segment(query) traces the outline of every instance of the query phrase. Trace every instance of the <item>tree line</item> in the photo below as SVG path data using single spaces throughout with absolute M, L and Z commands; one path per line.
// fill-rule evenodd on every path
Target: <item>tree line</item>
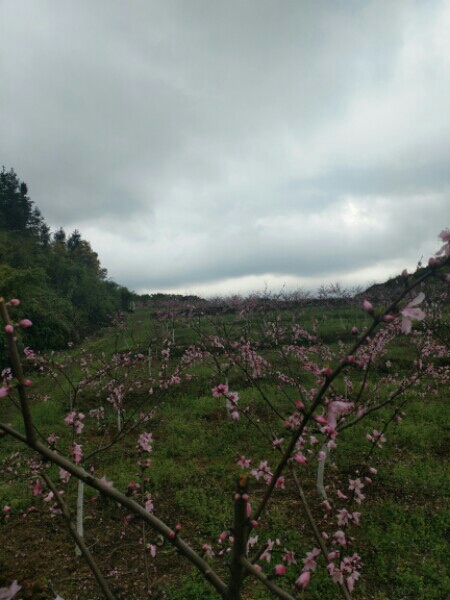
M 107 270 L 102 267 L 97 254 L 76 229 L 68 236 L 62 227 L 55 232 L 51 231 L 39 209 L 29 197 L 26 183 L 21 182 L 13 169 L 6 170 L 4 166 L 0 174 L 0 295 L 7 297 L 20 296 L 25 314 L 35 325 L 26 332 L 24 341 L 36 350 L 63 348 L 70 342 L 76 342 L 94 330 L 109 323 L 112 316 L 120 310 L 127 310 L 134 296 L 128 289 L 107 278 Z M 6 357 L 5 348 L 0 346 L 0 357 Z

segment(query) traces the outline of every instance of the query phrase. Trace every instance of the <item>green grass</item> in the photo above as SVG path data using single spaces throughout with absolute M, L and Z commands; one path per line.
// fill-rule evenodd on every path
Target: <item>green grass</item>
M 152 431 L 155 441 L 147 489 L 151 492 L 157 515 L 172 525 L 182 523 L 182 533 L 197 550 L 206 542 L 217 548 L 217 536 L 232 525 L 234 485 L 240 470 L 235 463 L 241 455 L 252 457 L 254 466 L 266 458 L 273 467 L 279 454 L 266 441 L 274 435 L 286 436 L 282 419 L 273 418 L 266 402 L 237 365 L 228 370 L 230 389 L 239 392 L 240 421 L 229 420 L 223 399 L 213 398 L 210 390 L 224 379 L 216 374 L 212 359 L 188 368 L 192 380 L 149 395 L 146 387 L 127 394 L 127 411 L 156 408 L 149 421 L 107 452 L 92 459 L 97 475 L 104 475 L 124 492 L 130 480 L 140 481 L 134 452 L 139 431 Z M 438 394 L 419 397 L 408 391 L 403 423 L 388 427 L 384 448 L 375 452 L 370 461 L 379 471 L 364 491 L 368 500 L 351 508 L 362 512 L 361 525 L 350 530 L 355 539 L 349 553 L 360 552 L 364 565 L 361 580 L 357 583 L 355 598 L 370 600 L 443 600 L 450 591 L 450 406 L 445 388 Z M 295 549 L 298 563 L 285 577 L 285 588 L 291 591 L 301 568 L 301 559 L 315 543 L 293 484 L 288 481 L 286 490 L 277 490 L 256 532 L 262 541 L 282 537 L 281 548 Z M 347 492 L 348 480 L 362 474 L 364 458 L 371 447 L 365 435 L 389 422 L 395 407 L 387 407 L 339 435 L 337 449 L 332 451 L 325 468 L 335 512 L 340 506 L 333 495 L 335 486 Z M 153 372 L 158 373 L 162 339 L 170 329 L 152 320 L 147 310 L 129 316 L 127 329 L 118 336 L 112 329 L 83 343 L 84 354 L 110 357 L 115 350 L 144 349 L 151 342 L 154 353 Z M 163 597 L 173 599 L 217 598 L 211 588 L 190 565 L 164 546 L 151 570 Z M 31 455 L 16 442 L 0 439 L 0 503 L 9 505 L 16 516 L 32 502 L 30 473 L 25 460 Z M 55 430 L 61 438 L 57 445 L 63 450 L 70 448 L 71 432 L 62 422 L 68 411 L 67 384 L 58 389 L 48 378 L 31 373 L 35 382 L 31 406 L 36 425 L 45 437 Z M 364 326 L 368 317 L 354 307 L 329 310 L 326 320 L 318 308 L 302 308 L 302 314 L 283 313 L 280 324 L 288 330 L 294 321 L 309 329 L 312 319 L 319 319 L 318 330 L 332 348 L 338 348 L 338 340 L 352 344 L 351 325 Z M 109 415 L 103 429 L 88 425 L 80 438 L 86 452 L 114 436 L 116 421 L 103 392 L 88 386 L 80 396 L 78 410 L 87 411 L 102 401 Z M 299 393 L 292 387 L 281 389 L 277 377 L 268 372 L 258 384 L 262 393 L 287 417 Z M 123 516 L 112 503 L 96 502 L 94 493 L 87 490 L 87 502 L 93 517 L 89 523 L 96 537 L 95 520 L 109 521 L 122 530 Z M 338 587 L 329 580 L 323 559 L 304 597 L 329 600 L 339 597 Z M 393 363 L 392 369 L 405 374 L 415 353 L 410 339 L 402 337 L 390 345 L 386 358 Z M 185 319 L 176 322 L 173 363 L 181 357 L 186 346 L 198 342 L 195 330 Z M 301 471 L 302 482 L 311 500 L 312 511 L 319 520 L 324 516 L 315 491 L 316 464 L 314 460 Z M 390 387 L 382 381 L 388 372 L 382 360 L 369 379 L 368 392 L 384 399 Z M 286 366 L 276 347 L 269 345 L 261 333 L 261 352 L 271 363 L 275 372 Z M 242 600 L 265 600 L 273 596 L 248 578 Z M 2 400 L 2 418 L 22 431 L 19 412 Z M 78 381 L 82 374 L 76 364 L 83 354 L 79 348 L 59 354 L 58 359 L 73 357 L 72 376 Z M 291 357 L 288 363 L 306 387 L 314 384 L 314 375 L 298 371 L 298 361 Z M 234 315 L 224 315 L 230 335 L 239 337 L 243 325 Z M 251 502 L 255 507 L 265 491 L 265 483 L 252 481 Z M 129 376 L 128 384 L 145 377 L 147 366 L 144 361 Z M 199 327 L 213 335 L 216 324 L 202 316 Z M 214 559 L 211 564 L 226 576 L 228 559 Z M 260 435 L 242 412 L 248 405 L 249 413 L 266 436 Z M 73 507 L 76 486 L 73 481 L 66 490 L 66 498 Z M 360 371 L 348 371 L 356 383 L 362 379 Z M 65 593 L 76 600 L 76 590 L 72 587 Z M 142 564 L 134 563 L 130 570 L 142 569 Z M 46 403 L 41 399 L 46 393 L 51 397 Z M 226 361 L 218 350 L 218 361 Z M 136 542 L 141 535 L 136 527 Z

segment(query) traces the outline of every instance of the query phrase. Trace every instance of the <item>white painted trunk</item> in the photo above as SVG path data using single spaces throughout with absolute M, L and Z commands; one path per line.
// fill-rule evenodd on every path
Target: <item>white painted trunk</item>
M 326 491 L 324 485 L 324 475 L 325 463 L 327 459 L 329 451 L 328 446 L 325 442 L 321 449 L 325 454 L 324 459 L 319 462 L 317 474 L 317 480 L 316 485 L 319 492 L 325 501 L 327 497 Z
M 78 535 L 83 539 L 84 537 L 84 482 L 78 479 L 77 509 L 76 516 L 76 526 Z M 76 544 L 75 548 L 75 552 L 77 556 L 81 556 L 81 552 L 80 548 Z

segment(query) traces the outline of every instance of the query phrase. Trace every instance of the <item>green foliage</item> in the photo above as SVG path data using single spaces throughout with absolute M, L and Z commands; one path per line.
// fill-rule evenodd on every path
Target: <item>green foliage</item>
M 89 242 L 83 239 L 77 229 L 68 237 L 62 227 L 52 235 L 40 212 L 29 198 L 26 184 L 20 181 L 13 170 L 6 171 L 4 167 L 0 174 L 0 294 L 7 299 L 18 296 L 22 303 L 22 310 L 35 326 L 23 336 L 24 343 L 36 349 L 62 348 L 70 341 L 77 341 L 87 334 L 108 323 L 118 310 L 129 310 L 134 294 L 125 288 L 106 280 L 107 271 L 101 267 L 97 254 L 93 251 Z M 0 345 L 0 355 L 4 361 L 5 356 Z

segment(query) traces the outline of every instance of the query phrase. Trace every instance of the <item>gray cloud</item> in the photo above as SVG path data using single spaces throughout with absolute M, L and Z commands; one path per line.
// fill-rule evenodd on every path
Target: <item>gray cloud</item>
M 139 291 L 241 289 L 286 280 L 289 285 L 314 286 L 319 282 L 388 276 L 399 265 L 412 267 L 421 256 L 437 249 L 436 234 L 448 224 L 450 121 L 447 100 L 450 78 L 450 11 L 446 2 L 307 2 L 232 1 L 225 3 L 200 0 L 135 1 L 126 5 L 116 1 L 3 1 L 0 6 L 0 78 L 8 83 L 0 91 L 0 155 L 6 167 L 12 166 L 29 186 L 31 196 L 53 228 L 80 229 L 115 279 Z

